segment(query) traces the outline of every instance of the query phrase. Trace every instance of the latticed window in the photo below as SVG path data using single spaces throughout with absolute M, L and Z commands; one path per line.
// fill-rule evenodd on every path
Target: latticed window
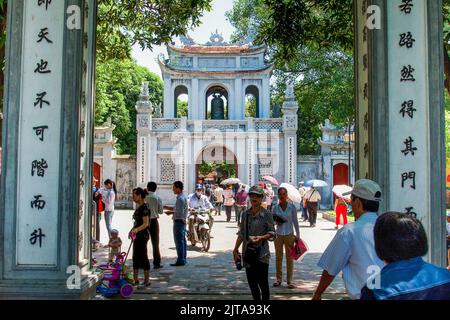
M 160 163 L 160 182 L 163 183 L 173 183 L 175 180 L 175 165 L 174 161 L 170 158 L 161 158 Z
M 272 166 L 272 160 L 270 159 L 260 159 L 259 162 L 259 176 L 270 175 L 272 175 L 273 171 Z

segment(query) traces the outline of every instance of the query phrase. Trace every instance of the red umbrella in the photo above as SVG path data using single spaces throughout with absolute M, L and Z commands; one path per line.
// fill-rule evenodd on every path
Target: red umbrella
M 271 176 L 263 176 L 262 179 L 266 180 L 273 184 L 278 186 L 279 184 L 279 183 L 276 178 L 275 178 Z

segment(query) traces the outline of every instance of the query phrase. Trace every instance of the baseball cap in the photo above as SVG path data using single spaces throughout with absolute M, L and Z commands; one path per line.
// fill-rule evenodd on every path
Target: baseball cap
M 450 217 L 450 211 L 447 211 L 447 217 Z
M 115 233 L 113 234 L 117 234 L 120 232 L 116 229 L 112 229 L 110 233 L 112 234 Z
M 196 184 L 196 190 L 201 189 L 203 189 L 203 185 L 201 184 Z
M 380 202 L 382 201 L 381 194 L 381 189 L 379 185 L 375 182 L 371 180 L 367 179 L 363 179 L 356 181 L 352 191 L 346 192 L 342 194 L 343 196 L 350 195 L 350 194 L 355 196 L 359 198 L 371 201 L 376 201 Z
M 248 193 L 249 195 L 254 194 L 261 196 L 264 196 L 264 190 L 259 186 L 252 186 L 249 191 Z

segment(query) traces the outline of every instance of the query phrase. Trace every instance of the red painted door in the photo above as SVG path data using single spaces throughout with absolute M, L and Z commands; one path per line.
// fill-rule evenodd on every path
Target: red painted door
M 348 166 L 345 164 L 341 163 L 334 166 L 333 171 L 333 186 L 336 185 L 348 185 Z
M 336 165 L 333 168 L 333 186 L 338 185 L 349 185 L 348 180 L 348 166 L 345 164 L 341 163 Z M 335 198 L 334 193 L 333 196 L 333 203 L 334 205 Z
M 96 181 L 95 184 L 98 189 L 100 186 L 101 170 L 101 166 L 95 162 L 94 161 L 93 174 L 93 175 Z

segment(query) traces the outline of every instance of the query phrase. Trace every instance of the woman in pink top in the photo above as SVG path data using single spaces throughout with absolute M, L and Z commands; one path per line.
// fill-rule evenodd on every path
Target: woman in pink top
M 226 210 L 227 222 L 230 222 L 231 218 L 231 212 L 235 202 L 232 187 L 230 184 L 224 191 L 223 193 L 224 199 L 224 205 Z

